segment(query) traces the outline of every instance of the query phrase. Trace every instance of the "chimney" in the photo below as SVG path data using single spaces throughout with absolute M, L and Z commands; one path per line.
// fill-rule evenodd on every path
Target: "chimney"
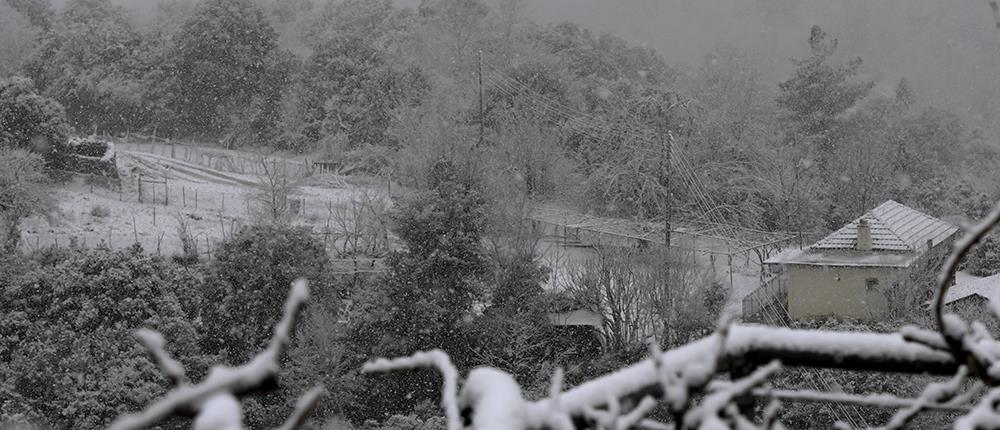
M 858 223 L 857 228 L 857 236 L 856 249 L 862 251 L 872 251 L 872 239 L 870 227 L 867 220 L 863 218 L 861 218 Z

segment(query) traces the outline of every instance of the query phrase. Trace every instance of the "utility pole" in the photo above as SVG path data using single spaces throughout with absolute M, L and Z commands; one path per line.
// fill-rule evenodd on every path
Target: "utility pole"
M 671 132 L 667 129 L 666 133 L 664 153 L 665 163 L 663 174 L 663 183 L 665 196 L 664 213 L 665 237 L 665 243 L 668 250 L 671 244 L 671 229 L 672 207 L 673 203 L 670 188 L 670 170 L 671 156 L 673 137 Z
M 480 115 L 479 119 L 480 125 L 480 131 L 479 140 L 477 144 L 477 147 L 483 144 L 485 129 L 484 97 L 483 88 L 483 65 L 482 50 L 478 50 L 478 75 L 479 97 L 479 105 Z

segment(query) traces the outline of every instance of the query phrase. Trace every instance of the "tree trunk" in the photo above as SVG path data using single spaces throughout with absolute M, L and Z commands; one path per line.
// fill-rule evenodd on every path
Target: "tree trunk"
M 20 239 L 20 218 L 12 216 L 3 217 L 6 228 L 6 236 L 3 243 L 3 248 L 8 254 L 12 254 L 17 251 Z

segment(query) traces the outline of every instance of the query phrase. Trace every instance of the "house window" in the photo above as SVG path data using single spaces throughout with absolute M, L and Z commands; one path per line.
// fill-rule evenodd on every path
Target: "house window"
M 879 283 L 879 282 L 878 278 L 867 278 L 865 282 L 866 283 L 867 291 L 870 292 L 877 291 Z

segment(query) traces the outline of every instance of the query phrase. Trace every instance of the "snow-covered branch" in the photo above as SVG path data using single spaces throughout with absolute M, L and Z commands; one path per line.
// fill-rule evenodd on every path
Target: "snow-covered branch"
M 325 388 L 318 386 L 308 391 L 300 397 L 292 414 L 278 430 L 293 430 L 298 428 L 315 407 L 321 397 L 326 394 Z
M 135 331 L 135 336 L 151 354 L 154 360 L 160 369 L 173 385 L 180 385 L 187 384 L 187 378 L 182 364 L 172 358 L 165 348 L 166 341 L 160 333 L 153 330 L 145 329 L 140 329 Z
M 283 316 L 275 328 L 274 334 L 267 348 L 244 365 L 236 368 L 224 367 L 214 367 L 204 381 L 196 385 L 181 384 L 169 391 L 166 396 L 150 405 L 141 412 L 121 416 L 112 423 L 111 430 L 131 430 L 150 427 L 174 415 L 196 415 L 194 429 L 222 429 L 233 430 L 242 428 L 242 413 L 238 397 L 265 385 L 276 377 L 279 370 L 279 357 L 287 346 L 297 315 L 310 295 L 306 280 L 298 280 L 293 285 L 285 304 Z M 163 372 L 173 379 L 183 374 L 183 367 L 167 355 L 163 348 L 164 341 L 159 334 L 148 330 L 142 330 L 136 333 L 139 338 L 153 354 Z M 311 409 L 319 395 L 317 390 L 311 390 L 305 397 L 294 415 L 304 415 L 303 409 Z M 302 422 L 300 416 L 293 423 Z
M 684 424 L 696 428 L 702 428 L 702 425 L 712 428 L 729 428 L 722 421 L 723 415 L 727 413 L 727 407 L 732 404 L 736 397 L 747 394 L 754 388 L 762 384 L 773 374 L 781 368 L 781 363 L 776 360 L 765 366 L 759 368 L 746 377 L 736 381 L 722 389 L 707 396 L 701 404 L 687 413 L 684 419 Z
M 549 398 L 532 402 L 523 399 L 520 387 L 509 374 L 493 368 L 477 368 L 470 372 L 458 396 L 457 411 L 468 411 L 474 428 L 563 428 L 564 423 L 595 422 L 617 428 L 617 423 L 626 422 L 648 428 L 661 428 L 665 425 L 641 419 L 650 406 L 647 396 L 660 397 L 686 411 L 691 393 L 704 388 L 709 381 L 700 380 L 738 369 L 757 369 L 735 387 L 713 394 L 708 398 L 722 399 L 710 405 L 716 416 L 723 414 L 735 420 L 746 420 L 730 413 L 731 402 L 736 394 L 827 401 L 818 393 L 791 394 L 756 387 L 778 367 L 773 361 L 778 360 L 786 367 L 800 366 L 924 374 L 953 375 L 960 367 L 949 352 L 908 340 L 899 334 L 805 330 L 749 325 L 731 325 L 718 333 L 669 351 L 655 353 L 654 357 L 562 392 L 560 378 L 554 377 L 553 388 Z M 365 366 L 366 372 L 428 366 L 443 368 L 457 381 L 457 373 L 441 352 L 431 352 L 396 360 L 378 360 Z M 911 401 L 886 397 L 868 399 L 841 396 L 829 400 L 909 407 L 921 402 L 923 408 L 945 408 L 932 401 Z M 631 399 L 638 406 L 627 413 L 622 413 L 620 399 Z M 664 385 L 662 375 L 670 375 L 671 382 Z M 447 394 L 442 404 L 450 410 Z M 451 390 L 446 382 L 446 393 Z
M 419 352 L 409 357 L 399 358 L 390 360 L 383 358 L 367 363 L 362 368 L 362 372 L 385 372 L 395 370 L 425 367 L 432 367 L 438 369 L 442 374 L 443 379 L 442 406 L 446 412 L 449 430 L 458 430 L 462 428 L 457 401 L 458 371 L 451 362 L 449 356 L 441 350 L 434 350 L 426 352 Z
M 961 366 L 955 376 L 949 381 L 942 383 L 932 383 L 928 385 L 920 396 L 913 404 L 908 407 L 898 411 L 884 428 L 887 430 L 892 430 L 901 428 L 911 421 L 918 413 L 929 405 L 934 404 L 939 404 L 954 398 L 958 393 L 966 379 L 968 374 L 968 370 L 965 366 Z

